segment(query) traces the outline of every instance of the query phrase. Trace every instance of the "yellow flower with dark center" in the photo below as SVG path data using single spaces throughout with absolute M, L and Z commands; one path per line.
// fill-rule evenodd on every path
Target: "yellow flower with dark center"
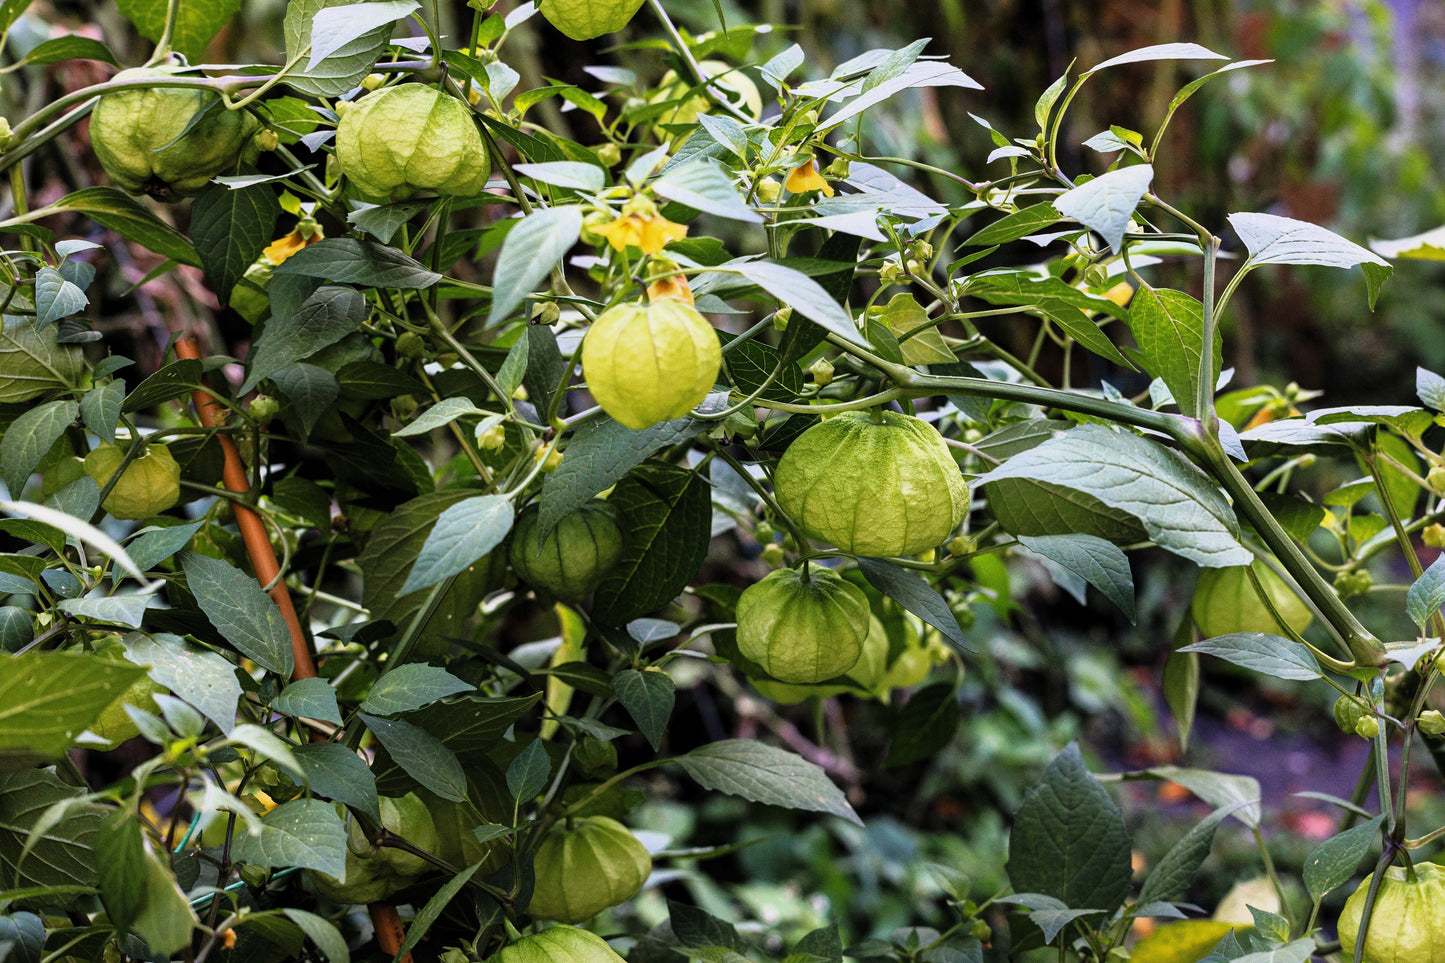
M 623 251 L 629 246 L 636 247 L 645 254 L 655 254 L 663 250 L 667 244 L 686 237 L 688 230 L 687 226 L 673 222 L 658 214 L 648 216 L 624 213 L 616 219 L 593 229 L 595 233 L 605 238 L 614 250 Z
M 819 189 L 825 197 L 831 197 L 835 194 L 833 188 L 818 171 L 815 160 L 810 157 L 806 162 L 791 171 L 786 179 L 784 187 L 791 193 L 799 194 Z

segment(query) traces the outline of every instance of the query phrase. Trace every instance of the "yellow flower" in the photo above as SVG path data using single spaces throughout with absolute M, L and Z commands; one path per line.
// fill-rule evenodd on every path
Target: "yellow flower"
M 810 158 L 804 163 L 790 172 L 785 182 L 785 187 L 790 193 L 799 194 L 814 190 L 820 190 L 824 196 L 830 197 L 834 196 L 834 190 L 817 170 L 815 159 Z
M 681 301 L 690 306 L 695 306 L 695 300 L 687 278 L 682 275 L 676 275 L 656 280 L 647 287 L 647 295 L 649 300 L 673 299 Z
M 605 238 L 614 250 L 623 251 L 629 246 L 637 247 L 645 254 L 657 254 L 669 243 L 686 237 L 688 230 L 687 226 L 673 222 L 658 214 L 648 216 L 624 213 L 613 221 L 593 228 L 595 233 Z
M 305 217 L 300 220 L 292 232 L 274 241 L 263 250 L 262 255 L 274 265 L 279 265 L 306 246 L 324 238 L 324 232 L 318 223 L 311 217 Z

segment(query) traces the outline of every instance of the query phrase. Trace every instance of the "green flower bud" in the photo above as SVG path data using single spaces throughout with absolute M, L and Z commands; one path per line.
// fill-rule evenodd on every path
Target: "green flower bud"
M 593 153 L 604 166 L 610 168 L 619 163 L 622 157 L 620 148 L 616 143 L 608 142 L 593 148 Z
M 770 542 L 762 548 L 761 558 L 769 567 L 776 568 L 782 565 L 785 560 L 785 551 L 782 546 L 775 542 Z
M 263 395 L 255 398 L 248 404 L 248 413 L 250 417 L 262 426 L 269 424 L 279 413 L 281 409 L 280 402 L 275 398 Z
M 424 356 L 426 348 L 425 340 L 420 334 L 410 331 L 405 331 L 398 338 L 396 344 L 397 356 L 408 359 L 418 359 Z
M 1417 726 L 1422 734 L 1428 737 L 1436 737 L 1445 736 L 1445 716 L 1438 710 L 1432 709 L 1422 712 L 1417 718 Z
M 1427 547 L 1436 548 L 1445 548 L 1445 525 L 1438 523 L 1433 523 L 1425 528 L 1422 533 L 1422 541 Z
M 1354 730 L 1355 734 L 1366 740 L 1372 739 L 1379 733 L 1380 727 L 1379 722 L 1372 716 L 1363 716 L 1357 722 Z
M 266 128 L 257 132 L 253 139 L 254 146 L 259 150 L 265 152 L 270 152 L 276 150 L 279 145 L 279 136 L 276 131 Z
M 821 388 L 833 382 L 835 369 L 832 363 L 825 358 L 818 358 L 808 369 L 813 381 Z

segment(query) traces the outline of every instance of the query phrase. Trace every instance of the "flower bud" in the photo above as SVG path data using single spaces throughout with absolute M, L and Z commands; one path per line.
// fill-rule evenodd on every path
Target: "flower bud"
M 1430 469 L 1426 479 L 1427 484 L 1432 492 L 1438 495 L 1445 495 L 1445 465 L 1436 465 Z
M 813 381 L 821 388 L 833 382 L 835 369 L 832 363 L 827 358 L 818 358 L 808 369 Z
M 498 423 L 477 434 L 477 442 L 482 449 L 489 451 L 496 451 L 504 447 L 506 440 L 506 433 L 504 424 Z
M 1422 533 L 1422 540 L 1425 546 L 1433 548 L 1445 548 L 1445 525 L 1438 523 L 1433 523 L 1425 528 Z
M 396 352 L 401 358 L 414 359 L 421 358 L 425 353 L 425 339 L 419 334 L 412 331 L 405 331 L 398 338 L 396 344 Z
M 253 139 L 253 143 L 257 149 L 264 152 L 268 152 L 276 150 L 279 145 L 279 136 L 275 130 L 265 128 L 257 132 Z
M 1445 715 L 1438 710 L 1432 709 L 1421 713 L 1417 718 L 1417 726 L 1421 733 L 1428 737 L 1436 737 L 1445 736 Z
M 620 148 L 616 143 L 608 142 L 593 148 L 594 154 L 604 167 L 612 167 L 621 161 L 622 156 Z
M 783 564 L 785 560 L 785 551 L 782 546 L 773 541 L 763 547 L 761 554 L 761 558 L 770 568 L 777 568 Z
M 1380 726 L 1378 721 L 1371 715 L 1367 716 L 1362 716 L 1357 722 L 1354 729 L 1355 734 L 1366 740 L 1372 739 L 1380 732 Z
M 554 301 L 546 301 L 534 305 L 531 319 L 532 323 L 548 326 L 555 325 L 560 318 L 560 308 Z
M 792 314 L 792 307 L 786 305 L 779 308 L 773 317 L 773 327 L 780 332 L 786 329 Z
M 381 87 L 386 81 L 385 75 L 378 73 L 371 73 L 362 79 L 360 86 L 369 92 L 374 91 Z
M 782 191 L 781 185 L 775 178 L 763 178 L 756 183 L 756 194 L 760 202 L 767 204 L 776 203 Z

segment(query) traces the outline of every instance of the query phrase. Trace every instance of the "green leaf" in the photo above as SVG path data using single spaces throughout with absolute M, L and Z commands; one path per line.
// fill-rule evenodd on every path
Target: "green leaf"
M 1131 304 L 1129 324 L 1144 356 L 1148 371 L 1162 379 L 1185 416 L 1196 417 L 1200 363 L 1202 356 L 1202 305 L 1192 297 L 1180 291 L 1143 286 L 1136 294 Z M 1217 381 L 1222 350 L 1222 336 L 1216 326 L 1214 345 L 1214 370 L 1209 382 L 1211 386 Z
M 534 739 L 513 758 L 506 771 L 506 780 L 508 789 L 514 799 L 524 804 L 533 799 L 545 789 L 552 772 L 552 766 L 542 739 Z
M 1063 216 L 1074 219 L 1100 235 L 1113 252 L 1119 252 L 1127 226 L 1144 194 L 1148 192 L 1154 173 L 1151 165 L 1141 164 L 1110 171 L 1065 192 L 1054 199 L 1053 206 Z
M 1129 369 L 1134 367 L 1100 329 L 1090 315 L 1107 314 L 1127 320 L 1129 313 L 1113 301 L 1084 292 L 1056 278 L 1036 278 L 1018 273 L 1004 273 L 972 278 L 968 286 L 968 292 L 991 304 L 1018 305 L 1024 310 L 1052 320 L 1080 345 L 1114 363 Z
M 103 62 L 115 66 L 120 66 L 113 53 L 100 41 L 74 34 L 43 41 L 28 52 L 16 65 L 44 65 L 69 60 L 91 60 Z
M 77 618 L 133 628 L 140 627 L 145 612 L 154 597 L 147 595 L 117 595 L 101 597 L 85 597 L 59 600 L 55 605 L 59 610 Z
M 75 738 L 144 673 L 137 667 L 104 662 L 94 657 L 78 654 L 33 650 L 19 657 L 0 653 L 0 770 L 11 770 L 58 758 L 74 743 Z
M 1302 876 L 1312 898 L 1317 905 L 1330 892 L 1349 881 L 1354 875 L 1361 861 L 1372 849 L 1379 835 L 1380 826 L 1384 818 L 1383 814 L 1344 831 L 1319 844 L 1305 860 Z
M 6 959 L 12 963 L 41 963 L 44 957 L 43 946 L 46 935 L 45 921 L 38 914 L 27 912 L 17 912 L 0 916 L 0 948 L 4 948 L 10 955 Z M 46 887 L 45 891 L 22 891 L 29 895 L 42 896 L 53 894 L 54 890 Z
M 900 566 L 879 559 L 857 558 L 859 568 L 870 583 L 882 593 L 939 631 L 958 648 L 964 651 L 972 651 L 952 611 L 941 595 L 925 580 Z
M 199 359 L 180 359 L 164 366 L 143 380 L 126 398 L 122 408 L 123 414 L 145 409 L 164 402 L 185 396 L 202 387 L 203 366 Z
M 686 206 L 721 218 L 752 223 L 761 223 L 764 219 L 745 203 L 727 173 L 719 166 L 708 160 L 697 160 L 674 167 L 652 183 L 652 189 L 658 195 Z
M 1406 610 L 1411 619 L 1423 630 L 1430 619 L 1445 603 L 1445 555 L 1437 558 L 1409 588 L 1406 598 Z
M 354 751 L 335 743 L 312 742 L 297 746 L 293 751 L 293 755 L 304 771 L 311 791 L 320 797 L 340 802 L 367 815 L 375 822 L 380 822 L 379 803 L 375 777 L 365 763 Z M 298 680 L 294 685 L 313 680 Z
M 410 423 L 403 428 L 392 432 L 392 437 L 407 437 L 424 434 L 450 423 L 460 417 L 486 415 L 490 413 L 476 407 L 467 397 L 452 397 L 443 399 L 419 415 Z
M 173 876 L 168 863 L 159 854 L 148 852 L 141 864 L 144 876 L 143 901 L 130 929 L 153 951 L 169 957 L 177 953 L 184 947 L 189 947 L 193 929 L 199 925 L 199 920 Z
M 114 443 L 116 431 L 125 395 L 125 381 L 116 379 L 92 388 L 79 401 L 79 414 L 85 426 L 107 443 Z
M 325 680 L 317 678 L 305 678 L 289 683 L 271 703 L 271 708 L 277 712 L 297 717 L 311 718 L 332 723 L 339 726 L 343 723 L 334 689 Z
M 328 7 L 314 15 L 310 37 L 311 51 L 306 67 L 307 73 L 314 72 L 319 63 L 366 34 L 392 24 L 419 9 L 419 4 L 414 0 L 372 0 L 374 1 Z
M 1106 68 L 1125 64 L 1169 60 L 1228 60 L 1227 56 L 1216 53 L 1200 45 L 1193 43 L 1175 42 L 1143 47 L 1109 59 L 1084 72 L 1082 76 L 1087 76 Z
M 289 364 L 270 374 L 278 394 L 284 396 L 290 404 L 290 408 L 300 420 L 303 430 L 309 434 L 319 419 L 338 397 L 340 388 L 337 378 L 329 371 L 315 365 L 303 363 Z
M 387 751 L 393 761 L 421 785 L 445 799 L 461 803 L 466 797 L 466 780 L 464 771 L 454 752 L 435 736 L 420 726 L 401 720 L 391 720 L 359 713 L 359 718 Z
M 262 380 L 340 340 L 357 329 L 369 311 L 365 296 L 353 288 L 340 285 L 323 285 L 307 298 L 294 313 L 274 313 L 266 323 L 248 358 L 248 373 L 240 393 L 250 392 Z
M 608 500 L 620 513 L 625 549 L 594 595 L 592 618 L 604 625 L 619 625 L 666 605 L 694 578 L 706 556 L 711 534 L 711 492 L 706 480 L 694 472 L 662 464 L 646 464 L 634 470 L 616 486 Z
M 883 310 L 880 320 L 898 340 L 903 362 L 911 366 L 934 364 L 948 364 L 956 361 L 956 357 L 946 344 L 936 325 L 931 324 L 927 313 L 911 293 L 896 294 Z M 918 333 L 910 337 L 904 337 L 916 329 Z
M 1125 779 L 1155 779 L 1177 783 L 1216 808 L 1228 808 L 1229 814 L 1247 827 L 1256 828 L 1261 824 L 1261 793 L 1258 781 L 1251 777 L 1219 773 L 1205 770 L 1167 766 L 1158 766 L 1134 773 L 1125 774 Z
M 1036 101 L 1034 109 L 1035 120 L 1041 131 L 1047 133 L 1052 110 L 1068 83 L 1068 70 L 1064 74 L 1057 78 Z
M 862 93 L 818 123 L 816 130 L 820 134 L 830 130 L 854 116 L 902 91 L 915 88 L 947 86 L 968 89 L 982 89 L 982 86 L 956 67 L 942 61 L 925 60 L 909 63 L 906 68 L 882 81 L 870 84 L 866 82 L 862 85 Z M 884 70 L 886 64 L 877 69 Z
M 405 937 L 393 957 L 393 963 L 401 963 L 410 958 L 409 954 L 426 936 L 430 928 L 456 896 L 483 864 L 477 862 L 454 876 L 433 895 L 416 915 L 407 929 Z M 338 933 L 337 939 L 340 948 L 344 952 L 346 948 Z M 339 957 L 328 957 L 334 962 Z
M 509 317 L 551 272 L 580 237 L 583 214 L 577 206 L 536 210 L 522 218 L 508 233 L 502 243 L 494 273 L 493 300 L 489 310 L 487 325 L 492 326 Z
M 298 61 L 286 78 L 286 83 L 301 93 L 325 97 L 337 97 L 350 91 L 368 74 L 387 44 L 393 29 L 392 23 L 388 20 L 332 51 L 324 61 L 304 70 Z M 329 8 L 352 6 L 352 0 L 292 0 L 287 6 L 283 25 L 287 62 L 296 62 L 313 42 L 314 23 L 318 14 Z
M 1393 267 L 1378 255 L 1320 226 L 1304 221 L 1263 213 L 1234 213 L 1226 218 L 1249 252 L 1249 257 L 1241 268 L 1241 273 L 1261 264 L 1315 265 L 1344 268 L 1361 265 L 1366 273 L 1369 305 L 1373 309 L 1381 286 L 1393 272 Z
M 541 183 L 564 188 L 592 192 L 599 191 L 605 186 L 607 173 L 602 167 L 591 163 L 568 161 L 556 161 L 533 164 L 517 164 L 514 169 L 517 173 Z
M 226 641 L 261 667 L 288 679 L 295 667 L 290 631 L 277 603 L 264 592 L 258 582 L 224 561 L 193 553 L 186 553 L 181 560 L 188 584 L 201 609 Z
M 230 741 L 243 745 L 270 761 L 292 778 L 304 784 L 306 777 L 305 771 L 293 754 L 292 750 L 285 741 L 266 728 L 249 723 L 244 723 L 234 727 L 228 737 Z
M 274 188 L 266 183 L 233 190 L 223 185 L 211 184 L 193 201 L 190 228 L 193 241 L 204 270 L 222 306 L 226 304 L 234 287 L 272 239 L 281 208 Z
M 5 887 L 94 885 L 97 879 L 95 855 L 92 846 L 105 813 L 93 807 L 73 805 L 62 819 L 38 826 L 52 806 L 75 801 L 87 791 L 62 781 L 53 769 L 29 769 L 11 774 L 0 774 L 0 880 Z M 21 853 L 28 844 L 29 852 L 21 864 Z M 29 839 L 36 829 L 36 838 Z
M 768 345 L 752 340 L 746 341 L 736 340 L 729 343 L 726 358 L 727 371 L 736 390 L 740 393 L 750 395 L 760 391 L 759 397 L 767 400 L 790 401 L 802 391 L 805 384 L 801 370 L 795 362 L 780 365 L 780 358 L 777 350 Z M 778 374 L 770 379 L 776 369 Z
M 233 842 L 233 857 L 236 861 L 264 867 L 279 868 L 292 866 L 315 870 L 340 878 L 345 876 L 346 832 L 344 824 L 331 803 L 316 799 L 294 799 L 275 808 L 261 818 L 259 833 L 237 833 Z
M 842 308 L 837 300 L 816 281 L 801 272 L 778 263 L 765 261 L 730 262 L 726 267 L 757 285 L 784 305 L 791 306 L 795 312 L 815 322 L 827 330 L 861 347 L 868 347 L 866 340 L 860 334 L 851 316 Z
M 79 415 L 79 405 L 75 401 L 51 401 L 25 411 L 13 420 L 0 439 L 0 464 L 3 468 L 3 478 L 10 492 L 19 497 L 28 479 L 54 444 Z
M 339 930 L 328 920 L 313 913 L 290 907 L 285 907 L 280 911 L 300 928 L 330 963 L 350 963 L 349 949 Z
M 1094 908 L 1070 909 L 1062 900 L 1041 893 L 1019 893 L 1006 898 L 1006 902 L 1022 905 L 1030 910 L 1027 917 L 1041 930 L 1045 944 L 1050 944 L 1065 927 L 1076 920 L 1100 913 L 1100 909 Z
M 671 678 L 663 672 L 645 672 L 626 668 L 612 677 L 612 687 L 619 701 L 627 711 L 654 750 L 658 751 L 675 703 L 675 687 Z
M 1260 673 L 1287 680 L 1310 681 L 1324 677 L 1318 665 L 1305 647 L 1289 639 L 1274 634 L 1249 632 L 1229 634 L 1212 638 L 1184 647 L 1180 651 L 1213 655 L 1226 661 Z
M 34 296 L 37 314 L 36 323 L 42 328 L 82 311 L 90 302 L 80 287 L 68 280 L 56 269 L 42 266 L 35 275 Z
M 705 788 L 737 796 L 751 801 L 793 809 L 829 813 L 859 825 L 863 824 L 842 792 L 827 777 L 822 769 L 792 753 L 750 739 L 730 739 L 710 743 L 675 759 L 692 778 Z
M 1052 760 L 1038 783 L 1026 792 L 1010 833 L 1007 871 L 1014 890 L 1052 896 L 1071 909 L 1090 908 L 1111 914 L 1120 907 L 1129 892 L 1132 875 L 1130 836 L 1118 806 L 1085 766 L 1076 743 L 1072 743 Z
M 1131 569 L 1127 557 L 1116 545 L 1095 536 L 1075 533 L 1062 535 L 1020 536 L 1020 542 L 1028 549 L 1084 579 L 1118 607 L 1132 624 L 1136 621 L 1134 588 Z
M 352 238 L 328 238 L 308 245 L 288 258 L 275 269 L 275 276 L 301 276 L 366 287 L 386 287 L 407 290 L 421 290 L 435 285 L 442 277 L 398 250 L 370 241 Z M 293 0 L 293 6 L 305 0 Z
M 172 40 L 173 48 L 185 56 L 190 63 L 204 63 L 206 49 L 212 39 L 240 8 L 241 0 L 189 0 L 180 3 Z M 167 11 L 167 0 L 118 0 L 118 11 L 134 24 L 141 35 L 152 41 L 158 41 L 163 34 Z
M 950 681 L 933 684 L 913 693 L 891 721 L 889 727 L 893 737 L 884 766 L 899 766 L 929 758 L 953 741 L 957 734 L 960 717 L 956 684 Z
M 373 686 L 360 706 L 360 711 L 378 715 L 393 715 L 417 709 L 430 703 L 464 692 L 474 692 L 477 686 L 463 681 L 440 667 L 417 663 L 399 666 L 383 675 Z
M 862 238 L 838 231 L 825 240 L 818 251 L 818 260 L 835 266 L 833 271 L 812 275 L 829 299 L 846 306 L 856 271 L 858 254 Z M 827 329 L 795 314 L 789 323 L 779 343 L 778 350 L 781 358 L 786 362 L 794 362 L 805 356 L 826 338 Z
M 708 423 L 687 416 L 637 431 L 627 428 L 610 419 L 594 419 L 583 423 L 577 430 L 567 448 L 565 457 L 556 471 L 544 477 L 538 519 L 539 534 L 545 539 L 560 519 L 578 508 L 599 493 L 616 484 L 655 451 L 688 441 L 706 428 Z
M 242 689 L 236 678 L 236 666 L 212 651 L 187 642 L 179 636 L 163 633 L 148 635 L 136 632 L 125 636 L 126 658 L 136 664 L 149 666 L 148 675 L 216 723 L 223 733 L 229 733 L 233 727 Z
M 511 502 L 503 496 L 488 495 L 469 498 L 448 507 L 439 515 L 399 593 L 405 595 L 420 588 L 426 588 L 462 572 L 479 561 L 505 538 L 512 526 L 514 514 Z
M 1190 829 L 1155 865 L 1146 878 L 1136 903 L 1142 905 L 1158 901 L 1176 901 L 1184 897 L 1193 878 L 1210 851 L 1217 826 L 1230 814 L 1230 808 L 1218 808 Z
M 1095 425 L 1086 425 L 1060 434 L 1012 458 L 977 480 L 990 487 L 990 506 L 1008 530 L 1017 535 L 1044 535 L 1080 532 L 1107 537 L 1128 532 L 1131 518 L 1159 546 L 1209 568 L 1248 565 L 1253 556 L 1238 542 L 1238 522 L 1222 493 L 1205 475 L 1174 452 L 1140 436 Z M 1014 479 L 1022 484 L 998 489 L 999 483 Z
M 1015 211 L 984 227 L 965 240 L 963 246 L 984 247 L 1003 244 L 1029 236 L 1058 222 L 1062 217 L 1050 202 L 1043 202 Z
M 683 948 L 697 950 L 712 948 L 722 948 L 741 955 L 748 953 L 748 945 L 733 925 L 710 914 L 699 908 L 668 900 L 669 920 L 673 935 Z
M 111 187 L 91 187 L 70 193 L 47 209 L 85 214 L 98 223 L 162 256 L 183 264 L 200 267 L 201 263 L 189 240 L 146 208 L 119 190 Z
M 370 234 L 383 244 L 390 244 L 400 227 L 430 205 L 419 202 L 408 202 L 385 205 L 362 205 L 358 202 L 352 202 L 358 205 L 347 217 L 347 222 L 360 231 Z

